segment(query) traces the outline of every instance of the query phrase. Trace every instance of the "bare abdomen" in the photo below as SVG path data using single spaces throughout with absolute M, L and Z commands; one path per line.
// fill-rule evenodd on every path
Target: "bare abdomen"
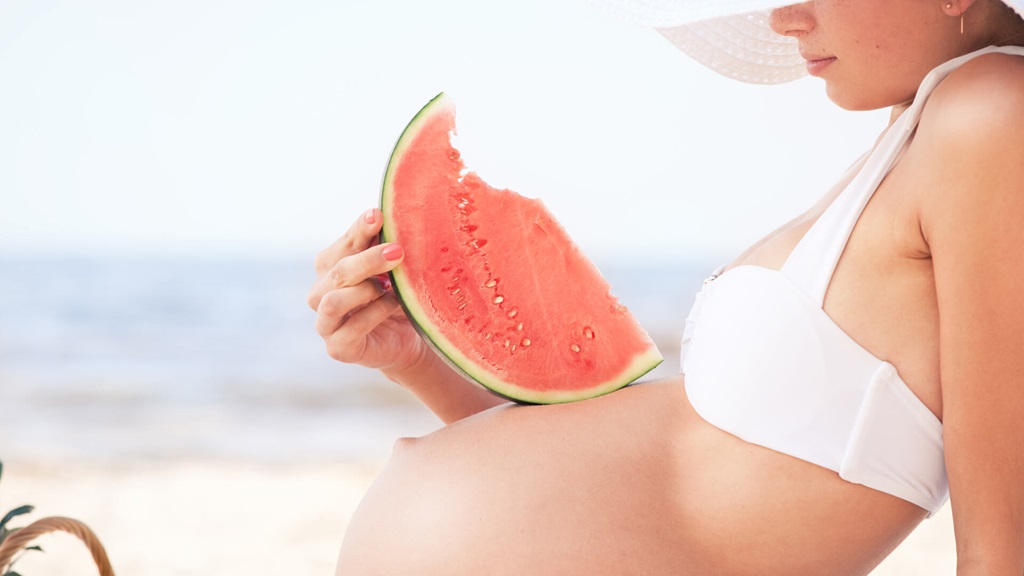
M 834 472 L 740 440 L 703 422 L 687 403 L 680 378 L 628 388 L 601 398 L 568 405 L 500 407 L 453 424 L 425 438 L 400 442 L 392 459 L 357 510 L 347 531 L 339 560 L 338 575 L 550 575 L 865 574 L 902 540 L 925 514 L 923 510 L 891 496 L 841 480 Z

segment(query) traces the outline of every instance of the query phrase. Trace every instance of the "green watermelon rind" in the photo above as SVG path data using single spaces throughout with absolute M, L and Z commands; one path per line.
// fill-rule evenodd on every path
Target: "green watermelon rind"
M 624 387 L 642 377 L 660 364 L 664 360 L 652 341 L 647 353 L 636 356 L 631 364 L 618 375 L 609 379 L 605 383 L 579 390 L 535 390 L 521 387 L 507 381 L 464 354 L 438 330 L 434 329 L 428 315 L 413 290 L 408 289 L 410 283 L 401 264 L 389 272 L 392 287 L 397 298 L 414 328 L 448 366 L 471 382 L 502 397 L 518 403 L 537 404 L 552 404 L 578 401 L 607 394 Z M 427 103 L 410 121 L 396 143 L 390 156 L 383 179 L 380 204 L 384 219 L 380 235 L 381 243 L 394 241 L 393 226 L 390 215 L 393 196 L 393 179 L 400 159 L 411 142 L 415 140 L 421 129 L 436 113 L 452 106 L 451 99 L 442 91 Z

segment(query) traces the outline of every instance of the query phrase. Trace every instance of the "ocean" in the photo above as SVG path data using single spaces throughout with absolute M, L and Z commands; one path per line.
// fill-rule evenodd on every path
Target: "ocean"
M 304 300 L 314 277 L 310 259 L 211 257 L 134 257 L 2 256 L 0 268 L 0 458 L 43 461 L 192 458 L 241 458 L 275 461 L 321 458 L 378 462 L 389 453 L 394 437 L 424 434 L 440 426 L 436 418 L 376 372 L 330 360 L 313 328 L 314 315 Z M 617 294 L 653 336 L 667 359 L 657 374 L 673 373 L 684 316 L 711 264 L 639 265 L 596 261 Z

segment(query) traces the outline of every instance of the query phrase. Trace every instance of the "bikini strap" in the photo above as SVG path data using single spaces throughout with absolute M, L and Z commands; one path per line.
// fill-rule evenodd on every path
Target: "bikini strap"
M 991 46 L 951 60 L 935 68 L 924 78 L 911 105 L 885 133 L 858 173 L 812 226 L 796 246 L 780 270 L 821 306 L 833 274 L 851 233 L 868 201 L 894 164 L 897 157 L 916 128 L 925 102 L 932 91 L 948 74 L 964 63 L 980 55 L 995 52 L 1024 55 L 1024 47 L 995 47 Z

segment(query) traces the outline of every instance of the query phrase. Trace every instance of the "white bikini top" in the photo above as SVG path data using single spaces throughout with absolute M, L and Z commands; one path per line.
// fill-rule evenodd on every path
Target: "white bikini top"
M 988 47 L 942 64 L 925 77 L 912 104 L 897 120 L 870 155 L 864 166 L 798 243 L 779 271 L 752 265 L 740 265 L 706 281 L 687 319 L 682 344 L 682 366 L 688 398 L 699 415 L 711 424 L 742 439 L 836 471 L 841 478 L 902 498 L 934 514 L 948 499 L 941 421 L 908 388 L 893 365 L 874 356 L 846 334 L 823 310 L 824 297 L 835 268 L 860 214 L 916 127 L 925 101 L 938 83 L 961 64 L 977 56 L 994 51 L 1024 55 L 1024 49 Z

